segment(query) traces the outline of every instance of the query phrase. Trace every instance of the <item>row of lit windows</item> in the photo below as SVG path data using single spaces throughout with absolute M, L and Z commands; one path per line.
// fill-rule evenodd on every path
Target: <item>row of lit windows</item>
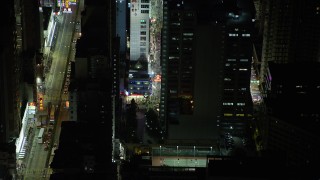
M 140 42 L 140 46 L 146 46 L 146 42 Z
M 239 68 L 239 71 L 247 71 L 249 69 L 243 68 Z
M 228 62 L 235 62 L 237 60 L 235 59 L 227 59 Z M 240 59 L 240 62 L 248 62 L 248 59 Z
M 193 38 L 191 37 L 187 38 L 183 38 L 183 40 L 193 40 Z
M 141 55 L 145 55 L 146 52 L 146 48 L 143 48 L 147 45 L 146 42 L 140 42 L 140 48 L 141 46 L 140 51 Z M 142 41 L 146 41 L 147 39 L 147 37 L 143 36 L 141 36 L 140 39 Z M 143 19 L 141 20 L 140 21 L 141 24 L 146 24 L 146 20 Z M 146 35 L 146 31 L 140 31 L 140 35 Z M 147 26 L 145 25 L 141 25 L 141 28 Z
M 134 84 L 139 85 L 147 85 L 150 83 L 147 81 L 130 81 L 129 84 L 134 85 Z
M 234 103 L 227 102 L 223 102 L 223 105 L 226 106 L 233 106 Z M 245 106 L 245 103 L 237 103 L 237 106 Z
M 227 88 L 225 89 L 223 90 L 225 91 L 234 91 L 234 89 Z M 246 91 L 248 89 L 246 88 L 241 88 L 238 90 L 242 91 Z
M 249 69 L 245 68 L 240 68 L 237 70 L 241 71 L 247 71 Z M 230 63 L 226 63 L 225 66 L 228 67 L 230 66 Z M 235 68 L 232 70 L 236 70 Z
M 147 13 L 148 15 L 149 11 L 150 10 L 141 10 L 141 13 Z
M 139 87 L 133 88 L 135 87 L 130 87 L 130 90 L 136 89 L 137 90 L 147 90 L 149 88 L 145 87 Z
M 150 83 L 148 82 L 141 82 L 137 81 L 136 83 L 137 85 L 142 84 L 148 85 Z
M 229 35 L 228 33 L 229 37 L 237 37 L 240 35 L 236 33 L 229 33 Z M 248 34 L 241 34 L 243 38 L 244 37 L 249 37 L 252 35 Z
M 113 76 L 114 77 L 113 86 L 114 91 L 117 87 L 117 76 Z M 117 59 L 116 60 L 116 55 L 114 55 L 114 61 L 113 59 L 114 63 L 113 64 L 114 70 L 115 72 L 116 71 L 117 67 L 116 61 Z M 114 75 L 116 75 L 116 73 L 114 72 Z
M 224 113 L 225 118 L 226 117 L 230 116 L 229 117 L 234 115 L 230 113 Z M 240 117 L 244 117 L 246 115 L 244 114 L 237 114 L 234 116 Z M 249 113 L 248 116 L 250 116 Z
M 140 52 L 143 53 L 147 52 L 146 51 L 146 48 L 140 48 Z
M 175 23 L 171 23 L 171 25 L 175 25 L 180 26 L 180 23 L 178 22 L 173 22 Z
M 183 33 L 184 36 L 193 36 L 193 33 Z
M 141 8 L 149 8 L 149 5 L 141 5 Z

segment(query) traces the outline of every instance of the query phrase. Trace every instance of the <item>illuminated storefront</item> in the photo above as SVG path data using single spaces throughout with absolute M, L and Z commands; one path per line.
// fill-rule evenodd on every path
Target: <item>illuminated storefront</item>
M 35 119 L 36 109 L 35 103 L 31 102 L 32 103 L 28 103 L 26 107 L 22 121 L 22 125 L 19 137 L 16 141 L 16 149 L 17 159 L 22 159 L 25 157 L 26 151 L 25 147 L 27 138 L 28 138 L 28 134 L 30 129 L 34 124 Z

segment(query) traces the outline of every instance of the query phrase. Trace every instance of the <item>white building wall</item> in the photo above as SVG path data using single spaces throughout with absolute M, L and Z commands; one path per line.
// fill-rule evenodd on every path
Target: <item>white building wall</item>
M 143 54 L 147 57 L 148 57 L 149 51 L 149 21 L 150 5 L 150 1 L 148 0 L 131 0 L 130 9 L 130 60 L 135 61 Z M 142 32 L 146 32 L 143 35 Z

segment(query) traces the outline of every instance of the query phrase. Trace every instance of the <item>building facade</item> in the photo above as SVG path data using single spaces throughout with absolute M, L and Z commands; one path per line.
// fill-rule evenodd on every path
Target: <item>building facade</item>
M 272 61 L 280 64 L 292 62 L 319 62 L 320 48 L 320 36 L 318 32 L 320 31 L 320 2 L 312 0 L 302 1 L 297 0 L 287 1 L 281 1 L 273 0 L 269 1 L 264 0 L 260 1 L 264 8 L 262 13 L 264 21 L 263 32 L 263 43 L 261 63 L 260 78 L 261 82 L 264 82 L 268 69 L 268 62 Z
M 160 116 L 163 127 L 167 130 L 168 138 L 202 138 L 217 139 L 220 135 L 218 134 L 230 131 L 236 134 L 241 134 L 246 131 L 247 123 L 252 117 L 252 101 L 250 95 L 250 82 L 252 55 L 253 46 L 251 41 L 252 31 L 254 20 L 253 3 L 250 1 L 235 1 L 234 3 L 218 1 L 203 1 L 201 2 L 164 0 L 163 17 L 162 44 L 161 66 L 162 70 L 160 108 Z M 185 135 L 192 131 L 192 137 Z M 196 131 L 199 127 L 201 131 Z
M 148 64 L 149 46 L 149 32 L 150 22 L 149 18 L 150 2 L 149 0 L 132 0 L 130 3 L 130 48 L 130 64 L 128 78 L 128 91 L 129 95 L 150 95 L 148 68 L 147 62 Z
M 131 0 L 130 5 L 130 60 L 133 61 L 137 61 L 140 57 L 144 57 L 145 59 L 148 55 L 149 49 L 149 28 L 150 24 L 149 19 L 149 14 L 150 4 L 149 0 Z

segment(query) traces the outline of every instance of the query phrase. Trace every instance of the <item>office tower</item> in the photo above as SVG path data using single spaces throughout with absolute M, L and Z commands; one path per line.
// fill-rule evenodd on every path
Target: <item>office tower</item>
M 160 116 L 162 125 L 167 129 L 169 139 L 218 139 L 219 133 L 228 132 L 235 134 L 242 135 L 246 134 L 247 123 L 252 119 L 252 104 L 249 87 L 250 81 L 250 73 L 252 57 L 252 45 L 251 40 L 254 14 L 253 9 L 253 3 L 250 1 L 203 1 L 199 2 L 189 1 L 180 1 L 168 0 L 164 2 L 164 10 L 163 15 L 164 23 L 162 33 L 162 57 L 161 61 L 162 73 L 160 108 Z
M 319 70 L 319 53 L 320 39 L 319 35 L 320 25 L 319 26 L 320 18 L 319 13 L 320 9 L 320 5 L 318 1 L 272 1 L 262 0 L 256 3 L 260 5 L 260 14 L 259 19 L 261 38 L 262 40 L 261 47 L 255 46 L 256 53 L 255 60 L 255 65 L 259 80 L 260 90 L 263 96 L 263 100 L 261 104 L 257 106 L 258 113 L 257 119 L 258 126 L 256 138 L 259 149 L 274 152 L 281 153 L 286 159 L 286 163 L 291 166 L 310 166 L 317 157 L 317 150 L 314 145 L 319 141 L 319 135 L 313 131 L 311 127 L 317 127 L 317 118 L 319 111 L 311 105 L 313 101 L 317 101 L 318 97 L 317 92 L 318 80 L 314 78 Z
M 127 12 L 127 5 L 128 5 L 126 0 L 119 0 L 121 1 L 116 1 L 116 7 L 117 5 L 116 14 L 116 33 L 120 38 L 120 53 L 126 53 L 127 47 L 127 30 L 126 26 L 127 22 L 126 18 Z
M 115 179 L 115 173 L 112 153 L 114 136 L 113 132 L 115 123 L 115 111 L 117 103 L 115 93 L 118 93 L 117 64 L 119 51 L 117 43 L 115 36 L 115 25 L 114 21 L 115 9 L 115 1 L 85 1 L 85 8 L 81 15 L 81 30 L 83 34 L 77 42 L 74 66 L 69 87 L 69 95 L 70 105 L 69 109 L 71 122 L 62 122 L 59 148 L 55 154 L 51 167 L 55 170 L 59 169 L 65 172 L 64 177 L 68 177 L 68 168 L 71 167 L 77 169 L 79 173 L 73 173 L 73 177 L 84 173 L 87 179 L 91 179 L 94 177 L 99 179 L 106 178 Z M 72 161 L 66 161 L 64 157 L 72 156 Z M 78 146 L 77 152 L 74 152 L 74 146 Z M 58 177 L 59 173 L 52 175 Z
M 149 8 L 150 4 L 149 0 L 132 0 L 130 3 L 130 62 L 128 82 L 128 91 L 130 95 L 146 95 L 150 94 L 149 87 L 149 83 L 148 66 L 147 61 L 149 49 Z
M 320 110 L 314 103 L 320 101 L 320 82 L 318 78 L 320 70 L 320 64 L 317 62 L 307 62 L 279 64 L 269 62 L 269 68 L 272 81 L 271 82 L 271 87 L 267 94 L 267 97 L 264 99 L 268 110 L 265 119 L 267 126 L 262 127 L 263 131 L 267 132 L 267 138 L 263 137 L 264 141 L 263 144 L 264 148 L 268 151 L 280 153 L 285 157 L 288 166 L 308 167 L 315 166 L 319 161 L 320 157 L 318 152 L 320 151 L 318 144 L 320 143 L 319 125 L 320 115 Z M 286 73 L 282 73 L 284 69 Z
M 28 51 L 35 52 L 41 49 L 40 28 L 40 20 L 39 5 L 37 1 L 28 0 L 25 0 L 21 1 L 21 11 L 22 15 L 21 17 L 22 23 L 23 49 L 24 51 Z
M 19 62 L 17 58 L 18 50 L 16 26 L 15 20 L 15 16 L 14 1 L 9 1 L 4 3 L 3 9 L 0 14 L 3 18 L 1 27 L 0 44 L 0 93 L 1 91 L 0 100 L 0 155 L 1 159 L 0 166 L 0 178 L 4 179 L 8 179 L 13 178 L 16 173 L 16 141 L 15 141 L 19 134 L 19 130 L 22 124 L 20 114 L 20 103 L 19 78 L 20 72 Z
M 7 143 L 13 140 L 18 136 L 21 125 L 20 106 L 20 73 L 21 69 L 20 64 L 18 57 L 18 52 L 16 31 L 15 16 L 14 1 L 6 2 L 3 13 L 5 15 L 2 23 L 3 23 L 1 36 L 0 57 L 0 88 L 1 92 L 0 101 L 0 118 L 1 127 L 0 134 L 0 143 Z
M 149 0 L 131 0 L 130 5 L 130 60 L 133 61 L 137 61 L 142 55 L 145 59 L 147 57 L 149 49 L 149 46 L 147 42 L 149 42 L 149 8 L 150 4 Z
M 128 20 L 127 19 L 128 13 L 129 15 L 127 6 L 128 4 L 126 0 L 122 0 L 120 1 L 116 1 L 116 7 L 117 5 L 116 12 L 116 35 L 118 39 L 119 37 L 119 60 L 118 64 L 119 76 L 119 91 L 124 94 L 125 85 L 125 81 L 128 77 L 126 70 L 127 53 L 127 39 L 129 35 L 127 34 L 129 33 L 127 27 Z
M 110 108 L 112 104 L 108 94 L 116 95 L 119 91 L 117 75 L 119 73 L 117 68 L 118 58 L 118 50 L 113 48 L 118 48 L 118 46 L 114 45 L 115 40 L 114 29 L 115 28 L 112 13 L 114 13 L 113 8 L 113 1 L 108 3 L 102 2 L 87 2 L 82 17 L 81 23 L 82 27 L 81 28 L 83 35 L 77 42 L 75 58 L 75 67 L 71 76 L 70 95 L 70 109 L 76 108 L 74 110 L 70 110 L 72 119 L 73 120 L 81 121 L 81 118 L 86 121 L 89 117 L 98 116 L 93 119 L 98 119 L 102 118 L 104 122 L 108 119 L 106 113 L 110 111 L 102 110 L 106 108 Z M 98 97 L 92 98 L 85 96 L 89 95 Z M 102 81 L 110 82 L 112 84 L 105 83 Z M 99 19 L 98 17 L 102 17 L 104 19 Z M 92 112 L 88 113 L 90 108 Z M 91 104 L 92 108 L 87 105 Z M 94 103 L 100 101 L 102 103 Z M 109 12 L 106 15 L 105 12 Z
M 302 62 L 319 62 L 320 48 L 320 36 L 318 32 L 320 31 L 320 2 L 312 0 L 301 1 L 297 0 L 285 1 L 279 1 L 275 0 L 265 1 L 262 0 L 262 4 L 265 4 L 264 12 L 265 24 L 264 22 L 263 42 L 262 55 L 261 62 L 262 60 L 260 75 L 260 81 L 264 82 L 266 77 L 268 64 L 271 61 L 277 63 Z
M 17 43 L 23 45 L 19 49 L 21 52 L 18 57 L 20 58 L 22 79 L 21 79 L 24 91 L 22 91 L 21 97 L 23 105 L 27 102 L 40 102 L 40 97 L 37 97 L 37 84 L 36 80 L 37 76 L 41 78 L 41 69 L 40 65 L 42 62 L 42 47 L 41 41 L 42 33 L 40 29 L 40 11 L 38 2 L 27 0 L 21 1 L 15 1 L 16 6 L 15 6 L 17 34 L 18 40 L 22 42 Z M 39 64 L 39 66 L 36 65 Z

